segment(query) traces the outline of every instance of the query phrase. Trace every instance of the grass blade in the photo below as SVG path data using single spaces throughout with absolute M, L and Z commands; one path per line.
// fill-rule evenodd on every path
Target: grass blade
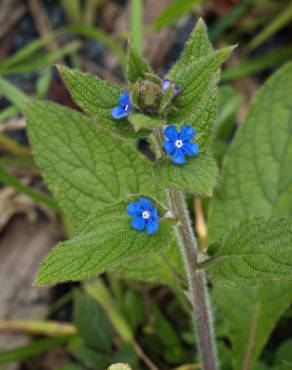
M 0 183 L 2 183 L 13 188 L 18 192 L 22 193 L 28 196 L 38 203 L 42 204 L 48 207 L 54 211 L 58 211 L 58 206 L 54 200 L 54 199 L 40 192 L 36 191 L 32 189 L 28 186 L 24 184 L 17 178 L 8 172 L 2 167 L 0 167 Z
M 292 6 L 290 3 L 275 19 L 267 26 L 253 39 L 249 45 L 250 50 L 254 49 L 260 45 L 277 32 L 282 28 L 289 22 L 292 20 Z
M 11 350 L 0 352 L 0 365 L 3 365 L 24 360 L 32 357 L 44 352 L 48 350 L 59 346 L 67 342 L 70 337 L 66 336 L 65 337 L 49 338 L 38 340 L 23 346 L 15 348 Z
M 222 76 L 222 80 L 225 81 L 233 80 L 239 78 L 251 75 L 271 67 L 278 65 L 287 61 L 292 57 L 292 46 L 287 47 L 275 49 L 271 51 L 260 57 L 255 58 L 244 61 L 238 65 L 229 68 L 223 71 Z
M 130 37 L 132 41 L 135 48 L 141 53 L 143 52 L 143 4 L 142 0 L 131 0 L 130 13 Z

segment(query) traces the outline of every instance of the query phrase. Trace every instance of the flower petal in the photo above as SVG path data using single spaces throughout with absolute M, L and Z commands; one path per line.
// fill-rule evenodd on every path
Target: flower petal
M 126 91 L 124 92 L 122 92 L 119 97 L 119 102 L 122 106 L 123 105 L 131 104 L 131 101 L 129 93 Z
M 176 85 L 174 85 L 174 96 L 176 96 L 179 92 L 180 94 L 181 89 Z
M 148 235 L 150 235 L 156 233 L 159 229 L 159 224 L 158 222 L 151 219 L 149 219 L 146 223 L 146 230 Z
M 166 139 L 163 143 L 165 150 L 166 154 L 169 155 L 174 152 L 175 148 L 174 142 L 172 141 L 167 141 Z
M 145 227 L 146 221 L 145 223 L 145 219 L 141 216 L 138 216 L 134 217 L 131 221 L 131 225 L 134 229 L 138 231 L 142 231 Z
M 159 218 L 157 208 L 153 207 L 152 206 L 151 212 L 150 210 L 151 216 L 150 218 L 153 220 L 159 220 Z
M 112 109 L 112 117 L 115 119 L 120 119 L 125 117 L 128 116 L 128 112 L 126 112 L 121 106 L 117 106 Z
M 187 126 L 182 126 L 182 127 L 179 134 L 179 138 L 184 141 L 190 140 L 190 139 L 194 138 L 195 134 L 195 131 L 193 127 L 189 125 L 185 125 Z
M 140 214 L 139 209 L 140 211 L 140 207 L 139 203 L 135 202 L 131 202 L 128 206 L 127 209 L 128 215 L 131 216 L 136 216 Z
M 186 162 L 185 157 L 183 152 L 184 151 L 180 149 L 176 149 L 172 157 L 172 161 L 177 164 L 185 164 Z
M 183 147 L 182 147 L 185 152 L 186 152 L 188 156 L 196 156 L 199 152 L 199 147 L 198 143 L 194 142 L 186 142 L 188 143 L 184 143 Z
M 165 137 L 172 141 L 173 141 L 177 140 L 178 136 L 178 134 L 175 126 L 173 125 L 169 126 L 164 130 L 164 133 Z
M 139 206 L 143 208 L 145 210 L 150 210 L 153 206 L 151 201 L 145 198 L 142 198 L 142 196 L 139 200 Z
M 167 90 L 171 83 L 172 82 L 168 79 L 164 79 L 162 82 L 162 91 L 163 93 Z

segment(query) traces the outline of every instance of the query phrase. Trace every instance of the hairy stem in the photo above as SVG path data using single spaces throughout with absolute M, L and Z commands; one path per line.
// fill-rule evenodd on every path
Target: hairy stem
M 194 323 L 197 337 L 198 346 L 202 368 L 202 370 L 214 370 L 218 369 L 218 365 L 216 349 L 214 335 L 212 318 L 209 303 L 209 298 L 206 283 L 206 278 L 204 270 L 198 270 L 196 269 L 199 250 L 192 228 L 183 192 L 176 190 L 169 190 L 169 194 L 172 208 L 179 221 L 178 230 L 182 252 L 185 264 L 188 279 L 189 297 L 192 306 Z
M 212 316 L 210 308 L 209 297 L 206 281 L 205 271 L 202 269 L 198 270 L 197 267 L 199 252 L 199 248 L 195 238 L 188 211 L 184 195 L 180 190 L 169 189 L 168 192 L 170 203 L 172 210 L 179 221 L 178 228 L 179 239 L 181 250 L 185 265 L 188 281 L 189 299 L 192 306 L 193 317 L 202 370 L 218 370 L 217 352 L 215 342 Z M 164 156 L 162 148 L 162 133 L 160 128 L 155 131 L 155 138 L 157 142 L 159 150 L 158 156 Z

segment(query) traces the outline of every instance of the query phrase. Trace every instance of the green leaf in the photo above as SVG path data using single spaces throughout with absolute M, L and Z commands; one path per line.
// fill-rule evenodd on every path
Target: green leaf
M 174 100 L 175 111 L 168 115 L 168 120 L 169 124 L 175 123 L 180 125 L 188 123 L 192 125 L 200 136 L 200 146 L 203 151 L 209 146 L 212 140 L 213 132 L 213 127 L 215 122 L 217 109 L 217 90 L 216 86 L 219 75 L 219 69 L 221 65 L 231 52 L 233 47 L 222 49 L 218 51 L 212 52 L 206 33 L 204 24 L 200 23 L 195 30 L 193 36 L 189 41 L 189 45 L 183 53 L 181 61 L 175 65 L 170 73 L 170 77 L 176 85 L 180 87 L 181 91 Z M 195 55 L 199 58 L 195 60 Z
M 88 296 L 77 289 L 74 294 L 74 322 L 80 336 L 86 341 L 86 343 L 94 348 L 107 352 L 111 350 L 112 344 L 113 335 L 111 325 L 109 321 L 102 308 Z
M 208 35 L 208 31 L 206 26 L 202 18 L 200 18 L 197 23 L 189 38 L 184 47 L 184 49 L 179 59 L 171 69 L 168 73 L 168 78 L 171 80 L 180 72 L 182 71 L 192 63 L 203 57 L 205 57 L 212 52 L 212 47 Z
M 121 202 L 99 210 L 79 229 L 78 234 L 74 239 L 60 243 L 51 251 L 42 264 L 36 280 L 36 285 L 46 285 L 71 280 L 73 281 L 85 279 L 97 275 L 122 264 L 127 261 L 132 261 L 138 258 L 144 257 L 152 253 L 156 253 L 167 247 L 171 241 L 173 232 L 172 229 L 173 222 L 165 219 L 160 219 L 160 228 L 158 232 L 152 235 L 147 235 L 146 232 L 138 232 L 131 227 L 130 218 L 127 214 L 127 206 L 129 202 Z
M 149 129 L 153 129 L 161 125 L 162 125 L 163 121 L 162 120 L 158 118 L 145 115 L 141 113 L 131 113 L 129 116 L 129 120 L 133 126 L 136 132 L 137 131 L 147 128 Z
M 276 324 L 281 316 L 289 306 L 292 297 L 291 290 L 291 283 L 271 283 L 264 285 L 246 289 L 229 287 L 215 287 L 213 291 L 213 299 L 220 308 L 222 310 L 229 333 L 232 344 L 232 362 L 234 370 L 251 369 L 257 358 L 260 354 Z
M 187 65 L 173 77 L 173 82 L 182 90 L 177 96 L 175 100 L 175 106 L 180 113 L 192 112 L 194 105 L 198 104 L 200 99 L 204 94 L 209 86 L 210 82 L 218 75 L 218 70 L 222 64 L 228 57 L 234 48 L 234 45 L 208 54 L 207 56 Z
M 102 352 L 98 352 L 84 345 L 79 345 L 78 347 L 74 348 L 70 351 L 74 357 L 78 359 L 79 362 L 83 363 L 86 367 L 86 369 L 90 368 L 91 369 L 99 370 L 103 370 L 110 364 L 109 355 Z
M 115 202 L 120 199 L 125 199 L 128 194 L 145 194 L 157 195 L 158 200 L 165 196 L 162 192 L 158 191 L 153 179 L 151 162 L 141 155 L 131 144 L 116 136 L 112 136 L 89 119 L 77 112 L 52 103 L 34 102 L 26 108 L 29 136 L 36 162 L 43 172 L 44 177 L 49 187 L 68 215 L 75 224 L 82 222 L 93 210 Z
M 147 257 L 142 260 L 138 260 L 133 264 L 126 263 L 118 267 L 117 271 L 120 277 L 130 280 L 135 280 L 142 281 L 154 284 L 162 284 L 167 285 L 174 289 L 178 288 L 179 278 L 184 279 L 184 268 L 180 252 L 179 247 L 175 241 L 173 241 L 170 246 L 161 253 L 152 255 Z
M 131 327 L 135 332 L 139 326 L 143 324 L 146 320 L 146 315 L 145 304 L 143 296 L 135 290 L 131 290 L 129 289 L 124 293 L 123 298 L 123 310 Z
M 212 258 L 205 264 L 214 284 L 245 286 L 276 280 L 292 280 L 292 219 L 272 219 L 258 218 L 256 219 L 249 219 L 241 221 L 238 227 L 232 229 L 226 238 L 222 243 L 217 243 L 210 248 L 213 250 Z
M 139 78 L 143 78 L 145 73 L 153 73 L 150 67 L 146 61 L 140 56 L 138 52 L 133 46 L 130 41 L 129 43 L 128 41 L 128 49 L 127 78 L 130 83 L 135 83 Z
M 276 352 L 274 360 L 275 364 L 276 365 L 281 364 L 285 365 L 284 364 L 292 366 L 292 339 L 288 339 L 282 343 L 281 344 L 278 348 Z
M 153 325 L 155 329 L 155 334 L 159 339 L 163 347 L 163 351 L 161 354 L 165 360 L 172 364 L 178 364 L 184 362 L 184 357 L 183 348 L 180 340 L 177 333 L 174 329 L 170 322 L 159 308 L 157 304 L 153 303 L 151 308 L 152 318 Z
M 229 229 L 243 218 L 257 216 L 263 216 L 267 217 L 285 215 L 291 215 L 292 182 L 291 163 L 291 155 L 292 103 L 289 97 L 292 93 L 292 63 L 289 63 L 273 75 L 265 84 L 255 99 L 245 121 L 239 128 L 223 165 L 221 184 L 210 206 L 208 229 L 208 237 L 211 242 L 223 237 Z M 226 322 L 232 329 L 233 361 L 238 365 L 234 368 L 240 370 L 245 357 L 252 366 L 267 340 L 278 319 L 292 300 L 292 283 L 279 285 L 270 283 L 260 288 L 241 288 L 234 300 L 228 299 L 227 294 L 230 290 L 226 288 L 221 289 L 222 300 L 226 297 L 226 311 L 231 312 L 239 301 L 249 302 L 241 306 L 232 317 L 225 315 Z M 269 309 L 274 315 L 259 315 L 259 319 L 254 326 L 255 312 L 259 310 Z M 267 304 L 262 303 L 262 293 Z M 243 323 L 242 328 L 238 323 Z
M 292 63 L 289 63 L 278 71 L 267 81 L 254 100 L 245 120 L 238 130 L 223 164 L 221 184 L 211 204 L 209 215 L 209 240 L 217 240 L 224 235 L 225 231 L 244 217 L 257 216 L 287 215 L 292 213 L 292 175 L 290 159 L 292 155 L 292 103 L 288 98 L 292 93 Z
M 102 80 L 97 76 L 92 75 L 75 70 L 70 69 L 60 64 L 58 68 L 60 74 L 72 96 L 75 101 L 84 111 L 86 113 L 97 121 L 101 125 L 112 130 L 117 134 L 128 137 L 134 137 L 135 134 L 125 118 L 123 119 L 117 120 L 112 117 L 112 109 L 119 104 L 119 96 L 123 90 L 118 86 L 107 81 Z
M 198 103 L 194 105 L 194 109 L 189 112 L 185 112 L 180 114 L 180 112 L 170 114 L 168 117 L 168 123 L 170 124 L 185 125 L 186 123 L 193 126 L 198 136 L 198 142 L 200 146 L 200 150 L 203 151 L 207 150 L 212 142 L 213 138 L 214 125 L 216 120 L 217 110 L 217 90 L 216 81 L 214 80 L 209 86 L 206 90 L 202 97 L 200 98 Z
M 127 363 L 135 369 L 139 368 L 139 364 L 140 360 L 137 354 L 131 345 L 127 344 L 128 345 L 124 345 L 120 348 L 112 355 L 111 362 L 118 363 L 122 363 L 124 366 L 126 362 Z M 124 368 L 124 369 L 129 370 L 129 366 L 128 368 Z
M 171 159 L 165 160 L 161 160 L 155 165 L 154 170 L 157 180 L 162 185 L 168 188 L 174 188 L 194 193 L 206 195 L 210 195 L 217 181 L 218 175 L 218 170 L 216 162 L 212 156 L 208 154 L 199 154 L 196 158 L 188 158 L 187 164 L 181 165 L 177 165 L 172 162 Z

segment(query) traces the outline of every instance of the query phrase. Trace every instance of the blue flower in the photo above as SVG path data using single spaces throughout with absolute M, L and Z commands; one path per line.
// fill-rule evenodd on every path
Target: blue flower
M 182 126 L 180 131 L 177 131 L 176 127 L 173 125 L 168 127 L 164 130 L 164 134 L 167 140 L 166 139 L 163 143 L 167 156 L 172 155 L 172 161 L 177 164 L 185 164 L 186 162 L 185 155 L 192 157 L 197 155 L 199 151 L 199 146 L 197 142 L 190 141 L 195 138 L 195 131 L 192 126 L 186 125 L 188 126 Z
M 157 209 L 153 205 L 151 201 L 145 198 L 141 198 L 136 202 L 132 202 L 128 205 L 127 212 L 128 210 L 128 215 L 132 217 L 131 225 L 135 230 L 140 231 L 144 230 L 146 227 L 147 234 L 150 235 L 156 233 L 159 229 L 159 217 L 157 213 Z
M 132 104 L 130 96 L 128 92 L 122 92 L 119 97 L 119 105 L 113 108 L 112 111 L 112 117 L 115 119 L 120 119 L 128 116 L 132 109 Z
M 162 92 L 165 93 L 168 88 L 171 84 L 171 80 L 167 79 L 164 79 L 162 82 Z M 174 83 L 174 96 L 175 96 L 180 92 L 180 88 L 176 85 Z

